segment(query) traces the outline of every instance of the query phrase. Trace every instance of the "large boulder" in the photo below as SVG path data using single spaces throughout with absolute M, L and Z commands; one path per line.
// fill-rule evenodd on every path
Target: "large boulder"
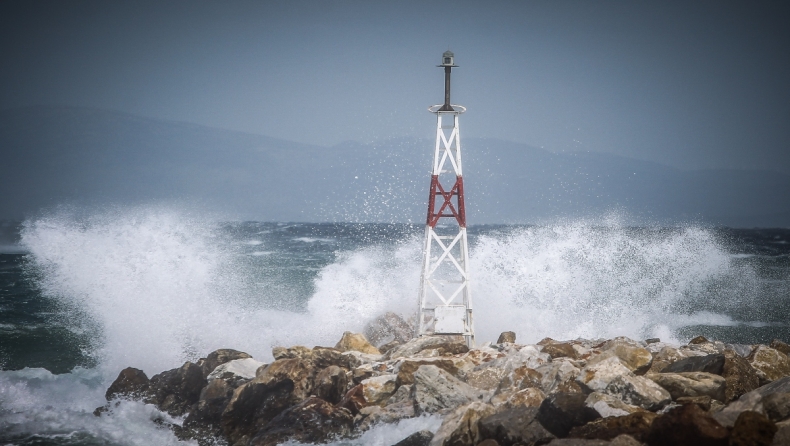
M 638 345 L 626 342 L 610 342 L 603 345 L 604 350 L 599 354 L 588 359 L 587 364 L 588 366 L 596 363 L 611 357 L 617 357 L 623 365 L 636 374 L 644 374 L 649 370 L 652 364 L 653 357 L 650 351 Z
M 350 380 L 346 370 L 335 365 L 331 365 L 320 370 L 315 376 L 313 386 L 313 391 L 316 396 L 333 404 L 337 404 L 341 400 L 348 390 Z
M 628 404 L 636 406 L 653 411 L 660 409 L 671 402 L 671 395 L 664 389 L 649 379 L 641 376 L 626 375 L 622 375 L 610 381 L 604 390 L 604 393 L 614 396 Z
M 526 388 L 526 389 L 510 392 L 499 393 L 493 396 L 489 402 L 499 410 L 503 408 L 511 409 L 521 407 L 539 407 L 546 397 L 545 393 L 539 388 Z
M 767 395 L 763 398 L 762 402 L 765 413 L 772 422 L 779 422 L 790 418 L 790 393 L 774 393 Z
M 775 435 L 777 431 L 776 425 L 764 415 L 760 413 L 752 411 L 745 411 L 739 415 L 735 423 L 730 436 L 730 446 L 771 446 Z
M 249 354 L 239 351 L 231 349 L 219 349 L 212 352 L 205 358 L 198 360 L 197 365 L 201 368 L 202 374 L 204 379 L 219 366 L 231 361 L 248 358 L 252 358 Z
M 505 331 L 500 334 L 498 338 L 496 343 L 498 344 L 507 343 L 515 343 L 516 341 L 516 333 L 512 331 Z
M 688 404 L 671 409 L 665 414 L 655 419 L 645 439 L 650 446 L 698 445 L 703 446 L 727 446 L 729 439 L 729 431 L 696 405 Z
M 694 356 L 682 359 L 667 366 L 660 371 L 663 373 L 703 372 L 714 374 L 722 375 L 725 362 L 725 355 L 717 353 L 703 356 Z
M 482 439 L 495 439 L 500 446 L 511 446 L 517 444 L 543 444 L 556 437 L 541 425 L 536 419 L 538 408 L 530 407 L 518 407 L 488 416 L 479 420 L 479 430 Z
M 479 420 L 494 413 L 495 409 L 491 406 L 482 402 L 476 401 L 457 408 L 445 417 L 440 427 L 430 442 L 430 446 L 445 446 L 476 445 L 482 440 L 478 425 Z
M 397 382 L 398 375 L 392 374 L 387 374 L 379 376 L 366 379 L 361 382 L 364 397 L 368 405 L 382 405 L 394 394 L 398 387 Z
M 786 376 L 790 376 L 790 360 L 787 355 L 775 349 L 762 345 L 760 345 L 752 352 L 748 359 L 752 367 L 758 371 L 758 376 L 765 381 L 770 382 Z
M 414 383 L 414 373 L 420 367 L 424 365 L 434 365 L 454 376 L 458 374 L 458 367 L 452 358 L 439 357 L 437 358 L 406 358 L 398 362 L 395 367 L 394 371 L 397 375 L 397 379 L 398 385 L 407 385 Z
M 127 399 L 142 399 L 146 397 L 150 382 L 145 373 L 141 370 L 131 367 L 122 370 L 114 382 L 110 385 L 105 394 L 106 401 L 120 398 Z
M 353 415 L 357 415 L 363 408 L 367 406 L 367 402 L 365 400 L 362 383 L 350 388 L 336 406 L 346 408 Z
M 153 376 L 149 383 L 149 392 L 153 403 L 162 410 L 172 415 L 177 416 L 183 415 L 191 409 L 198 402 L 201 391 L 207 383 L 201 367 L 191 362 L 187 362 L 179 368 L 170 370 Z
M 207 376 L 208 381 L 215 379 L 221 379 L 226 381 L 234 387 L 234 388 L 241 384 L 254 378 L 258 369 L 267 364 L 257 361 L 252 358 L 244 358 L 229 361 L 218 366 Z
M 599 392 L 593 392 L 588 395 L 585 401 L 585 405 L 597 411 L 601 417 L 619 417 L 642 411 L 644 410 L 636 406 L 624 403 L 622 400 L 613 396 Z
M 404 439 L 393 445 L 394 446 L 429 446 L 430 443 L 434 436 L 434 433 L 428 430 L 424 430 L 413 433 Z
M 414 337 L 415 331 L 414 327 L 411 325 L 400 316 L 392 312 L 388 312 L 376 318 L 365 326 L 363 333 L 370 343 L 377 347 L 380 347 L 391 342 L 404 343 L 408 341 Z
M 664 373 L 650 374 L 646 376 L 657 384 L 665 389 L 670 393 L 671 397 L 675 400 L 681 397 L 693 397 L 706 395 L 719 401 L 725 401 L 725 390 L 726 380 L 721 376 L 703 372 L 686 372 L 682 373 Z
M 576 359 L 578 354 L 571 344 L 567 343 L 551 343 L 553 344 L 548 344 L 543 347 L 542 352 L 547 354 L 553 359 L 561 357 L 566 357 Z
M 747 360 L 742 357 L 732 350 L 725 350 L 724 354 L 725 360 L 721 374 L 725 379 L 725 403 L 729 402 L 759 387 L 760 381 L 756 371 Z
M 379 350 L 371 344 L 368 341 L 363 334 L 355 333 L 346 331 L 336 345 L 335 349 L 343 352 L 350 351 L 357 351 L 363 353 L 375 355 L 379 355 L 381 354 Z
M 306 443 L 322 443 L 333 438 L 348 436 L 352 432 L 353 418 L 350 412 L 343 408 L 338 408 L 319 398 L 311 397 L 279 414 L 255 434 L 249 443 L 250 446 L 275 446 L 288 440 Z
M 558 392 L 574 392 L 581 393 L 584 389 L 577 383 L 577 379 L 581 371 L 570 362 L 559 359 L 541 366 L 534 370 L 541 376 L 541 388 L 546 394 L 550 394 Z
M 423 336 L 411 340 L 389 351 L 387 355 L 390 359 L 395 359 L 404 357 L 423 356 L 437 356 L 454 355 L 468 352 L 469 348 L 462 336 L 436 335 L 432 336 Z
M 459 380 L 443 370 L 433 365 L 422 365 L 414 374 L 414 382 L 411 396 L 414 401 L 416 414 L 431 413 L 446 409 L 450 409 L 476 401 L 482 400 L 485 393 Z
M 251 436 L 284 410 L 308 397 L 312 393 L 313 373 L 312 362 L 300 358 L 278 359 L 262 369 L 253 380 L 236 388 L 221 416 L 221 425 L 224 433 L 231 440 L 231 444 L 246 436 Z
M 720 411 L 713 414 L 713 417 L 721 424 L 728 427 L 732 427 L 740 414 L 745 411 L 754 411 L 764 413 L 765 409 L 764 399 L 768 398 L 771 395 L 779 395 L 790 392 L 790 377 L 785 377 L 746 393 L 740 396 L 737 400 L 733 401 Z
M 618 377 L 626 375 L 632 375 L 631 370 L 627 367 L 615 356 L 611 356 L 597 362 L 588 365 L 581 370 L 576 379 L 581 384 L 594 391 L 603 391 L 609 384 L 613 380 Z
M 611 440 L 621 435 L 625 434 L 629 435 L 638 440 L 643 441 L 646 437 L 657 415 L 651 412 L 642 411 L 622 416 L 604 418 L 593 421 L 582 426 L 575 427 L 569 432 L 569 436 L 579 438 L 592 439 Z
M 597 411 L 585 405 L 586 395 L 578 393 L 566 393 L 560 392 L 549 396 L 544 400 L 539 408 L 536 418 L 545 428 L 557 437 L 565 437 L 573 427 L 581 426 L 600 417 Z
M 234 389 L 225 379 L 212 379 L 201 391 L 197 407 L 189 413 L 184 422 L 184 426 L 196 426 L 211 425 L 219 427 L 222 415 L 233 394 Z

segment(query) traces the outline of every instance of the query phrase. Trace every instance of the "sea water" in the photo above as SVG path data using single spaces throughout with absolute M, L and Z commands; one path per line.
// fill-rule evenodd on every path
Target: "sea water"
M 368 321 L 389 310 L 408 318 L 416 312 L 423 229 L 420 225 L 327 223 L 321 224 L 237 222 L 162 206 L 141 206 L 94 211 L 61 210 L 23 222 L 16 237 L 0 245 L 0 444 L 43 445 L 162 445 L 179 443 L 169 430 L 151 420 L 168 417 L 152 406 L 133 402 L 122 403 L 111 415 L 95 417 L 92 410 L 104 404 L 104 391 L 125 366 L 142 368 L 150 376 L 203 356 L 220 347 L 246 351 L 261 361 L 271 361 L 271 348 L 280 345 L 333 346 L 345 331 L 361 331 Z M 556 339 L 630 337 L 637 339 L 656 337 L 679 344 L 699 334 L 729 342 L 744 343 L 769 342 L 772 338 L 790 339 L 787 315 L 790 303 L 790 230 L 740 230 L 689 225 L 671 228 L 625 226 L 622 218 L 564 221 L 543 225 L 470 226 L 470 274 L 478 343 L 495 340 L 501 331 L 514 330 L 520 343 L 531 343 L 548 336 Z M 377 427 L 348 444 L 389 445 L 420 429 L 438 429 L 439 418 L 423 417 Z

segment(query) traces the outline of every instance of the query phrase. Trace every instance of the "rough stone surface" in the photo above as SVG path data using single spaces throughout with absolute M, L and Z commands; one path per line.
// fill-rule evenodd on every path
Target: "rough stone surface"
M 722 375 L 725 359 L 724 354 L 709 354 L 711 355 L 689 357 L 673 363 L 664 368 L 661 373 L 703 372 L 720 375 Z
M 778 339 L 773 339 L 769 346 L 770 347 L 779 351 L 785 354 L 786 355 L 790 355 L 790 345 Z
M 343 335 L 334 348 L 343 352 L 350 351 L 357 351 L 368 354 L 377 355 L 381 354 L 379 350 L 371 344 L 368 341 L 363 334 L 357 333 L 353 333 L 346 331 Z
M 302 346 L 296 345 L 298 346 L 286 347 L 274 347 L 272 350 L 272 355 L 275 360 L 284 359 L 303 359 L 307 360 L 312 359 L 312 351 L 308 347 Z
M 400 361 L 396 367 L 397 379 L 398 385 L 411 384 L 414 382 L 413 374 L 421 365 L 434 365 L 454 376 L 458 374 L 458 368 L 454 360 L 444 358 L 429 358 L 407 359 Z
M 615 397 L 604 393 L 594 392 L 588 395 L 585 401 L 585 405 L 597 411 L 601 417 L 619 417 L 642 411 L 644 410 L 639 407 L 627 404 Z
M 725 399 L 723 402 L 727 403 L 759 387 L 760 381 L 755 370 L 751 366 L 748 361 L 732 350 L 725 350 L 724 354 L 725 360 L 721 374 L 725 379 L 726 383 L 725 392 Z
M 468 352 L 469 349 L 462 336 L 440 336 L 424 336 L 413 339 L 400 346 L 390 351 L 387 356 L 391 359 L 395 359 L 405 357 L 413 357 L 426 350 L 435 350 L 438 356 L 459 354 Z
M 745 411 L 740 414 L 735 423 L 730 436 L 730 446 L 770 446 L 777 431 L 777 426 L 764 415 L 760 413 L 752 411 Z
M 625 403 L 654 411 L 663 407 L 671 402 L 671 395 L 664 389 L 650 380 L 641 376 L 635 376 L 621 375 L 612 380 L 604 390 L 604 393 L 617 397 Z
M 359 384 L 348 391 L 337 405 L 338 407 L 342 407 L 347 409 L 354 415 L 358 414 L 362 408 L 366 407 L 367 404 L 364 397 L 363 389 L 363 385 Z
M 543 349 L 542 352 L 547 354 L 553 359 L 560 357 L 566 357 L 576 359 L 577 355 L 572 345 L 568 343 L 554 343 L 546 345 Z
M 319 371 L 314 380 L 313 391 L 316 396 L 333 404 L 338 404 L 347 391 L 350 383 L 348 375 L 344 369 L 335 365 L 331 365 Z
M 433 365 L 423 365 L 414 374 L 414 382 L 411 397 L 414 401 L 416 414 L 436 412 L 443 409 L 450 409 L 476 401 L 480 401 L 483 397 L 483 392 L 462 382 L 445 371 Z
M 314 370 L 310 361 L 298 358 L 293 358 L 289 359 L 278 359 L 261 370 L 252 382 L 268 385 L 273 385 L 287 380 L 292 382 L 294 391 L 294 397 L 300 400 L 308 397 L 312 391 L 313 376 Z
M 603 391 L 609 384 L 613 380 L 618 377 L 625 375 L 632 375 L 631 370 L 621 363 L 618 357 L 612 356 L 587 366 L 583 368 L 577 378 L 577 381 L 594 391 Z
M 201 369 L 204 378 L 207 378 L 209 374 L 219 366 L 228 362 L 241 359 L 252 358 L 252 356 L 246 353 L 232 349 L 219 349 L 212 352 L 205 358 L 200 359 L 197 364 Z
M 609 446 L 612 444 L 610 442 L 603 440 L 594 440 L 575 438 L 564 438 L 560 439 L 556 439 L 547 444 L 549 446 Z
M 250 442 L 250 446 L 274 446 L 288 440 L 310 443 L 324 442 L 336 436 L 346 436 L 350 434 L 353 426 L 353 418 L 349 411 L 343 408 L 337 408 L 319 398 L 311 397 L 297 405 L 287 409 L 272 419 L 269 423 L 256 433 Z
M 482 438 L 496 440 L 499 445 L 506 446 L 517 444 L 543 444 L 556 437 L 543 427 L 536 419 L 538 408 L 528 407 L 519 407 L 491 415 L 481 419 L 479 423 L 480 434 Z
M 769 382 L 790 375 L 790 360 L 787 355 L 775 349 L 766 346 L 760 345 L 752 352 L 748 359 L 752 367 L 759 371 L 757 375 Z
M 389 312 L 377 317 L 366 325 L 363 331 L 364 335 L 370 343 L 377 347 L 393 342 L 403 343 L 408 341 L 414 337 L 415 328 L 400 316 L 392 312 Z
M 790 393 L 774 393 L 767 395 L 761 400 L 766 414 L 771 421 L 778 422 L 790 418 Z
M 345 354 L 339 350 L 334 348 L 317 346 L 312 349 L 309 358 L 317 369 L 321 369 L 332 366 L 336 366 L 346 369 L 352 369 L 356 364 L 356 357 L 349 354 Z
M 571 429 L 569 436 L 578 438 L 593 439 L 611 440 L 621 435 L 626 434 L 631 436 L 636 439 L 641 441 L 645 439 L 657 415 L 651 412 L 640 411 L 632 414 L 621 416 L 604 418 L 590 422 L 582 426 L 578 426 Z
M 550 394 L 558 392 L 563 392 L 572 393 L 570 392 L 582 393 L 583 389 L 576 381 L 581 372 L 579 369 L 567 361 L 561 360 L 557 360 L 550 363 L 545 364 L 534 370 L 541 375 L 541 388 L 546 394 Z
M 397 375 L 393 374 L 387 374 L 363 380 L 361 383 L 363 387 L 363 394 L 368 405 L 382 405 L 394 394 L 397 389 Z
M 707 394 L 702 396 L 686 397 L 680 397 L 675 400 L 679 404 L 696 404 L 701 408 L 706 411 L 710 411 L 713 405 L 713 401 Z
M 235 389 L 221 416 L 220 425 L 225 436 L 230 440 L 230 444 L 234 444 L 242 438 L 253 435 L 284 410 L 299 401 L 294 395 L 294 383 L 289 378 L 278 381 L 258 382 L 257 378 Z
M 654 420 L 645 440 L 651 446 L 699 445 L 704 446 L 728 446 L 728 430 L 708 415 L 696 405 L 690 404 L 677 407 Z
M 435 435 L 430 430 L 423 430 L 414 433 L 410 435 L 404 439 L 393 445 L 394 446 L 428 446 Z
M 155 375 L 150 379 L 149 390 L 152 400 L 160 409 L 172 415 L 184 415 L 193 405 L 198 402 L 201 390 L 207 383 L 204 377 L 202 367 L 187 361 L 183 366 Z
M 149 387 L 150 381 L 143 371 L 132 367 L 128 367 L 120 372 L 118 377 L 109 387 L 105 394 L 106 401 L 110 401 L 117 398 L 140 399 L 144 397 Z
M 237 359 L 226 362 L 216 367 L 207 377 L 208 380 L 217 379 L 222 379 L 237 382 L 244 380 L 250 380 L 255 378 L 257 370 L 262 366 L 267 365 L 252 358 L 245 358 L 241 359 Z
M 184 422 L 184 426 L 197 426 L 203 424 L 209 424 L 219 426 L 221 420 L 221 416 L 233 394 L 234 389 L 226 380 L 220 379 L 211 379 L 207 386 L 202 389 L 197 406 L 187 417 Z
M 579 393 L 564 393 L 560 392 L 547 397 L 540 406 L 536 418 L 545 428 L 557 437 L 565 437 L 573 427 L 583 425 L 600 417 L 597 411 L 585 405 L 586 396 Z
M 603 359 L 609 356 L 616 356 L 624 366 L 636 374 L 640 375 L 646 373 L 652 365 L 653 357 L 650 351 L 638 345 L 634 345 L 630 343 L 620 342 L 621 343 L 607 343 L 601 348 L 606 348 L 608 344 L 608 348 L 602 352 L 599 356 Z M 588 365 L 594 363 L 596 359 L 592 358 L 588 361 Z
M 786 446 L 790 445 L 790 423 L 785 425 L 777 425 L 778 429 L 773 439 L 772 446 Z
M 516 341 L 516 333 L 512 331 L 505 331 L 500 334 L 498 338 L 496 343 L 498 344 L 507 343 L 515 343 Z
M 500 393 L 493 396 L 490 401 L 491 404 L 498 408 L 504 407 L 509 409 L 519 407 L 539 407 L 540 405 L 546 397 L 545 393 L 539 388 L 529 388 L 513 392 Z
M 474 445 L 478 443 L 482 440 L 479 429 L 479 420 L 494 413 L 495 409 L 490 405 L 480 402 L 472 402 L 472 403 L 456 408 L 453 412 L 446 416 L 430 443 L 430 446 Z
M 672 399 L 676 400 L 681 397 L 685 397 L 708 396 L 713 399 L 724 401 L 725 395 L 726 380 L 721 376 L 703 372 L 685 372 L 681 373 L 666 373 L 650 374 L 646 376 L 660 386 L 667 390 L 670 394 Z

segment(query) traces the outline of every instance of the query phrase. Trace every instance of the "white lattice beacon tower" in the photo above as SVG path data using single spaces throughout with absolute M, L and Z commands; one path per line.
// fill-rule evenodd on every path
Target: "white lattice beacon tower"
M 453 53 L 448 51 L 443 54 L 441 67 L 445 69 L 445 91 L 444 104 L 428 107 L 437 117 L 436 140 L 433 160 L 425 235 L 423 264 L 420 284 L 417 335 L 448 334 L 464 336 L 468 346 L 474 346 L 474 331 L 468 269 L 469 264 L 459 128 L 459 115 L 466 111 L 466 107 L 450 104 L 450 84 L 451 68 L 456 67 Z

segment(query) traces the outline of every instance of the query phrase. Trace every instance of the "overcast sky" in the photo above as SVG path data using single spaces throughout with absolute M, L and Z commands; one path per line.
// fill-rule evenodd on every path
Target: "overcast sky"
M 759 168 L 790 172 L 790 2 L 589 1 L 493 2 L 434 1 L 423 2 L 319 1 L 314 2 L 78 1 L 5 1 L 0 2 L 0 109 L 34 105 L 73 105 L 119 110 L 145 116 L 191 122 L 326 146 L 349 140 L 368 142 L 383 138 L 409 136 L 432 138 L 434 121 L 425 107 L 442 101 L 441 53 L 449 48 L 456 53 L 452 101 L 470 109 L 462 118 L 463 137 L 496 137 L 557 151 L 591 151 L 608 152 L 685 168 Z

